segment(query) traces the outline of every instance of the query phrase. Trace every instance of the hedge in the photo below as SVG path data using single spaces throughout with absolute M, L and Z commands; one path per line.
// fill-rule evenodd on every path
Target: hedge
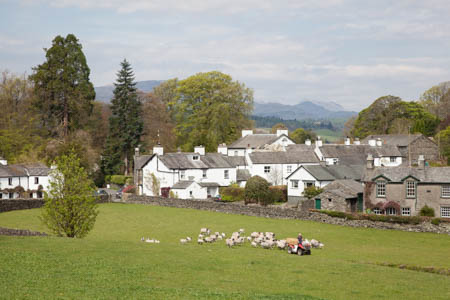
M 228 187 L 221 187 L 219 191 L 222 198 L 222 201 L 230 202 L 239 201 L 243 201 L 244 199 L 245 189 L 240 187 L 230 186 Z
M 270 186 L 269 189 L 271 193 L 272 203 L 277 202 L 287 202 L 287 186 L 285 185 L 281 185 L 279 186 Z
M 373 221 L 393 223 L 404 224 L 412 224 L 416 225 L 429 220 L 429 218 L 417 216 L 392 216 L 386 215 L 364 214 L 353 214 L 344 212 L 324 210 L 311 210 L 321 213 L 334 217 L 352 220 L 369 220 Z
M 121 186 L 126 184 L 127 183 L 131 184 L 130 183 L 130 181 L 132 178 L 131 176 L 119 175 L 112 175 L 110 177 L 109 175 L 105 176 L 105 182 L 116 184 Z

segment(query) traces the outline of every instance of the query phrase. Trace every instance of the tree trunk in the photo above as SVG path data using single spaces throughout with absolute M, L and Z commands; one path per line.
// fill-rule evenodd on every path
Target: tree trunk
M 128 163 L 128 159 L 127 154 L 124 159 L 125 169 L 125 174 L 123 175 L 127 176 L 128 174 L 128 167 L 129 169 Z

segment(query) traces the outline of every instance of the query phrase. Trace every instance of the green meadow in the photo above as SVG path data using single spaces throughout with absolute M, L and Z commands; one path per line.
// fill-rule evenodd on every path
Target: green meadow
M 344 227 L 307 221 L 272 219 L 193 210 L 141 205 L 102 204 L 94 229 L 85 239 L 60 238 L 55 236 L 41 237 L 22 237 L 0 236 L 0 298 L 5 299 L 287 299 L 450 299 L 450 276 L 381 265 L 385 264 L 450 269 L 450 236 L 433 234 Z M 300 231 L 307 238 L 315 238 L 326 244 L 323 250 L 313 250 L 311 256 L 288 255 L 287 251 L 256 249 L 247 244 L 229 249 L 223 240 L 213 244 L 199 245 L 195 242 L 181 246 L 179 239 L 190 235 L 195 241 L 201 227 L 229 234 L 243 227 L 248 235 L 253 231 L 273 231 L 278 238 L 295 237 Z M 38 218 L 40 209 L 0 213 L 0 227 L 47 231 Z M 161 244 L 144 243 L 139 240 L 142 236 L 159 239 Z

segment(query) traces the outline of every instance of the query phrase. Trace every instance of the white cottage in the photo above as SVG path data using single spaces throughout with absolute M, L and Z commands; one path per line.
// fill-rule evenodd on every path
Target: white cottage
M 12 199 L 21 197 L 32 198 L 42 198 L 44 191 L 48 190 L 49 182 L 49 175 L 50 169 L 42 164 L 22 164 L 8 165 L 5 160 L 5 164 L 0 164 L 0 198 L 7 198 Z

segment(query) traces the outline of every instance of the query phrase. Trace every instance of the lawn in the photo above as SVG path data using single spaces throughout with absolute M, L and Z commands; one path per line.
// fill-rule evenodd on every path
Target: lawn
M 29 298 L 55 299 L 227 299 L 450 299 L 450 276 L 422 272 L 376 265 L 378 263 L 389 263 L 450 268 L 450 236 L 425 233 L 415 233 L 344 227 L 305 221 L 271 219 L 174 208 L 117 204 L 102 204 L 95 228 L 85 239 L 75 239 L 52 237 L 16 237 L 0 236 L 0 298 L 7 299 Z M 311 256 L 288 255 L 285 251 L 256 249 L 248 245 L 228 249 L 223 242 L 201 246 L 196 244 L 180 245 L 178 240 L 187 236 L 195 237 L 201 227 L 208 227 L 215 231 L 231 232 L 245 227 L 247 233 L 254 231 L 273 231 L 280 237 L 294 237 L 301 231 L 305 237 L 320 239 L 325 245 L 324 250 L 314 250 Z M 41 231 L 46 230 L 38 219 L 40 209 L 0 213 L 0 226 Z M 161 244 L 150 244 L 139 241 L 142 236 L 160 239 Z

